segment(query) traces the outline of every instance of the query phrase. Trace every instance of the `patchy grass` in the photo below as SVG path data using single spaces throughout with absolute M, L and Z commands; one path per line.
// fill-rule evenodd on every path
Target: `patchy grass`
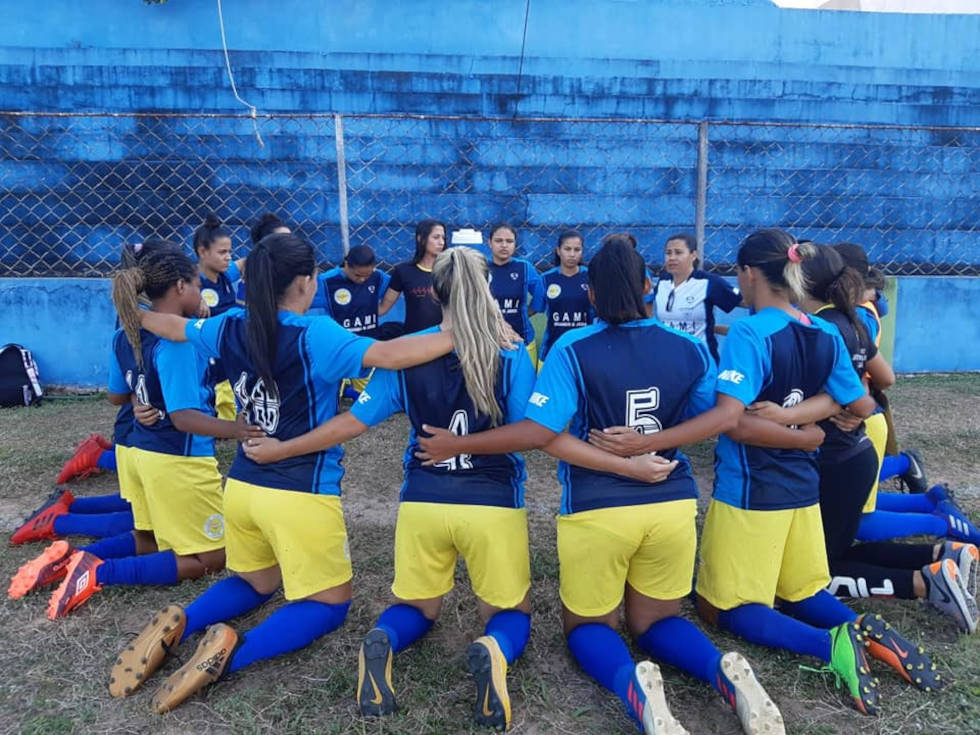
M 401 711 L 383 722 L 358 719 L 353 698 L 359 640 L 389 600 L 394 521 L 406 430 L 404 419 L 396 417 L 348 446 L 345 504 L 355 570 L 355 602 L 344 628 L 303 651 L 249 668 L 167 715 L 155 716 L 148 707 L 153 685 L 125 700 L 111 700 L 106 689 L 109 667 L 116 653 L 154 610 L 170 602 L 186 603 L 206 587 L 207 581 L 188 582 L 174 588 L 108 588 L 70 618 L 54 623 L 44 618 L 45 595 L 0 603 L 0 732 L 40 733 L 324 733 L 339 734 L 422 733 L 434 735 L 469 732 L 472 686 L 466 674 L 463 653 L 468 642 L 480 633 L 475 603 L 461 569 L 438 624 L 427 638 L 395 659 L 395 679 Z M 882 704 L 879 718 L 862 717 L 843 704 L 831 678 L 799 668 L 816 662 L 755 647 L 713 629 L 708 632 L 723 650 L 743 650 L 785 716 L 788 732 L 815 735 L 838 733 L 980 733 L 980 637 L 965 638 L 922 604 L 889 600 L 855 601 L 857 609 L 879 611 L 911 637 L 924 641 L 952 683 L 943 693 L 925 694 L 912 690 L 882 668 Z M 554 518 L 559 493 L 551 458 L 531 452 L 527 493 L 531 533 L 534 631 L 526 654 L 510 673 L 515 733 L 629 733 L 634 731 L 613 697 L 584 676 L 567 655 L 559 624 Z M 38 408 L 0 411 L 0 531 L 7 532 L 49 492 L 52 481 L 74 445 L 91 431 L 109 432 L 114 412 L 102 399 L 96 398 L 54 398 Z M 932 480 L 952 482 L 970 512 L 980 511 L 976 461 L 980 454 L 980 375 L 903 378 L 891 395 L 903 445 L 920 447 Z M 668 669 L 665 682 L 675 715 L 694 733 L 732 734 L 742 732 L 735 718 L 708 686 Z M 704 443 L 689 452 L 705 497 L 711 488 L 712 443 Z M 42 547 L 7 548 L 0 561 L 0 572 L 7 577 Z M 115 476 L 103 475 L 73 485 L 79 495 L 115 492 Z M 268 614 L 268 607 L 235 624 L 247 630 Z M 230 444 L 218 451 L 223 468 L 231 459 Z

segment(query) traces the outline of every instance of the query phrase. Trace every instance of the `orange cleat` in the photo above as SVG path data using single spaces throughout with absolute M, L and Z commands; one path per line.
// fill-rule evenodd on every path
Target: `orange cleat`
M 64 466 L 57 479 L 57 484 L 62 484 L 72 479 L 87 477 L 100 471 L 96 465 L 102 453 L 106 450 L 99 441 L 98 435 L 93 434 L 81 442 L 72 457 Z
M 10 542 L 13 546 L 33 541 L 55 539 L 57 535 L 54 530 L 54 522 L 57 517 L 68 512 L 68 507 L 75 499 L 69 491 L 56 490 L 45 502 L 42 506 L 33 512 L 11 536 Z
M 104 562 L 93 554 L 80 550 L 76 550 L 70 555 L 65 578 L 50 598 L 47 612 L 49 619 L 54 620 L 67 614 L 87 601 L 93 594 L 101 589 L 96 580 L 97 576 L 97 568 Z
M 68 563 L 73 550 L 66 541 L 56 541 L 37 557 L 21 566 L 12 578 L 8 590 L 8 596 L 12 599 L 18 599 L 39 588 L 53 583 L 66 576 Z

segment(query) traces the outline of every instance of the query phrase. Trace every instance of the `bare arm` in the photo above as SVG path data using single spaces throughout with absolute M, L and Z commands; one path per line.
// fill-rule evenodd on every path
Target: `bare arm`
M 170 418 L 175 428 L 179 431 L 197 435 L 242 440 L 247 438 L 264 436 L 264 432 L 257 427 L 234 421 L 228 421 L 216 418 L 196 409 L 184 409 L 170 412 Z
M 880 390 L 886 390 L 894 385 L 896 379 L 894 371 L 887 361 L 879 353 L 866 364 L 866 369 L 874 386 Z
M 596 471 L 610 473 L 649 483 L 655 483 L 666 479 L 678 464 L 677 460 L 670 461 L 652 454 L 639 455 L 631 458 L 624 458 L 602 450 L 563 431 L 544 447 L 544 451 L 556 458 L 577 466 Z
M 797 449 L 808 451 L 815 451 L 823 441 L 824 432 L 813 423 L 795 430 L 770 420 L 746 414 L 741 416 L 736 427 L 725 435 L 732 440 L 743 444 L 766 448 Z
M 847 410 L 853 415 L 864 419 L 870 416 L 874 411 L 876 407 L 876 402 L 871 396 L 867 394 L 846 406 Z
M 130 394 L 121 394 L 109 392 L 107 398 L 110 404 L 117 406 L 122 406 L 131 402 Z
M 451 332 L 446 329 L 434 333 L 421 335 L 400 337 L 389 341 L 375 341 L 365 353 L 362 362 L 365 367 L 378 367 L 394 370 L 398 370 L 428 362 L 452 351 L 453 347 Z
M 803 401 L 795 406 L 789 407 L 783 407 L 771 401 L 754 402 L 746 410 L 751 415 L 774 421 L 785 426 L 809 424 L 824 420 L 839 413 L 843 408 L 829 394 L 822 392 Z
M 349 411 L 335 416 L 325 423 L 306 433 L 285 441 L 281 441 L 271 437 L 250 438 L 243 442 L 243 450 L 248 458 L 260 464 L 274 462 L 306 454 L 310 454 L 324 450 L 354 438 L 367 431 L 368 427 Z
M 543 448 L 554 440 L 559 434 L 528 419 L 518 422 L 477 433 L 458 436 L 445 429 L 426 425 L 422 426 L 423 431 L 430 435 L 417 437 L 422 450 L 416 455 L 428 463 L 435 463 L 463 453 L 476 454 L 501 454 Z
M 143 328 L 159 337 L 174 342 L 186 342 L 185 326 L 191 320 L 175 315 L 140 309 L 140 320 Z
M 378 311 L 379 315 L 385 315 L 393 306 L 397 301 L 402 292 L 389 288 L 388 288 L 383 296 L 382 300 L 379 305 Z

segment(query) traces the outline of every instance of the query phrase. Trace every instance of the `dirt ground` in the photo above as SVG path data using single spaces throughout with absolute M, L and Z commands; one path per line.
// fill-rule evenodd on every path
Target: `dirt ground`
M 342 629 L 298 653 L 255 665 L 220 683 L 167 716 L 150 712 L 151 685 L 126 700 L 111 700 L 106 689 L 110 662 L 154 610 L 170 602 L 187 603 L 206 587 L 207 581 L 187 582 L 173 588 L 107 588 L 67 619 L 53 623 L 45 618 L 45 593 L 0 604 L 0 732 L 37 733 L 424 733 L 428 735 L 469 732 L 472 685 L 465 671 L 463 651 L 480 632 L 474 602 L 462 567 L 439 623 L 424 640 L 396 658 L 394 676 L 401 712 L 384 722 L 360 720 L 353 701 L 360 639 L 389 600 L 393 535 L 407 426 L 403 417 L 396 417 L 347 446 L 344 501 L 355 571 L 355 601 Z M 722 650 L 742 650 L 783 713 L 789 733 L 819 735 L 835 733 L 940 734 L 980 733 L 980 637 L 960 637 L 948 620 L 919 603 L 890 600 L 858 600 L 855 609 L 878 611 L 902 631 L 925 644 L 951 684 L 942 692 L 930 694 L 914 691 L 881 666 L 881 713 L 876 719 L 859 715 L 842 702 L 831 676 L 802 669 L 818 662 L 753 646 L 711 629 L 709 633 Z M 634 733 L 614 697 L 585 677 L 566 653 L 558 618 L 554 515 L 559 495 L 553 460 L 538 452 L 528 456 L 527 502 L 531 527 L 533 630 L 527 653 L 509 672 L 515 733 Z M 976 520 L 980 520 L 980 376 L 902 378 L 891 395 L 902 445 L 921 449 L 931 481 L 948 481 Z M 54 398 L 38 408 L 0 410 L 0 532 L 7 533 L 50 492 L 55 476 L 76 443 L 91 431 L 110 432 L 113 410 L 102 398 Z M 668 697 L 677 718 L 693 733 L 740 734 L 738 721 L 712 689 L 669 668 L 665 672 Z M 689 451 L 704 498 L 711 492 L 712 447 L 705 443 Z M 44 546 L 5 547 L 0 567 L 5 579 Z M 71 485 L 80 496 L 116 492 L 115 476 L 106 474 Z M 235 625 L 245 630 L 266 616 L 280 598 Z M 232 447 L 219 451 L 226 468 Z M 194 649 L 191 640 L 183 647 L 186 656 Z

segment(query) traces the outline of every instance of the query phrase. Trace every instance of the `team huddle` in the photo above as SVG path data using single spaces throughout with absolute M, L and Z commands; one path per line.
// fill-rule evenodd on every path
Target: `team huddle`
M 156 239 L 125 248 L 112 290 L 119 321 L 110 354 L 109 401 L 120 406 L 112 443 L 94 437 L 85 441 L 58 481 L 101 468 L 117 470 L 120 494 L 77 498 L 61 487 L 13 533 L 12 543 L 55 539 L 12 578 L 8 595 L 17 598 L 53 584 L 48 617 L 64 617 L 108 585 L 167 585 L 230 569 L 195 600 L 161 609 L 112 662 L 110 695 L 123 698 L 142 686 L 189 638 L 199 638 L 194 653 L 157 687 L 151 706 L 164 713 L 219 679 L 256 662 L 303 648 L 342 625 L 351 605 L 353 568 L 341 502 L 343 443 L 402 411 L 410 423 L 394 541 L 393 600 L 360 645 L 356 699 L 362 716 L 381 717 L 397 711 L 395 655 L 426 635 L 438 617 L 462 556 L 484 629 L 465 652 L 475 687 L 474 718 L 477 725 L 506 730 L 512 721 L 506 674 L 523 653 L 531 635 L 529 546 L 523 451 L 541 449 L 558 460 L 557 552 L 564 633 L 570 653 L 586 673 L 617 696 L 642 733 L 688 733 L 668 709 L 659 664 L 674 666 L 713 688 L 734 711 L 746 733 L 784 733 L 782 716 L 741 652 L 719 650 L 700 626 L 681 615 L 681 602 L 692 594 L 700 619 L 753 643 L 819 660 L 858 711 L 874 715 L 879 703 L 873 659 L 926 693 L 945 684 L 926 652 L 876 615 L 861 613 L 839 599 L 878 596 L 925 600 L 966 634 L 977 630 L 976 583 L 980 534 L 944 485 L 929 487 L 917 453 L 899 451 L 885 393 L 896 377 L 879 350 L 884 285 L 859 245 L 818 245 L 773 228 L 753 232 L 737 250 L 737 287 L 698 268 L 697 242 L 683 233 L 666 240 L 663 275 L 652 276 L 629 233 L 607 235 L 584 265 L 585 239 L 575 229 L 560 232 L 553 268 L 542 274 L 516 254 L 518 230 L 504 223 L 490 228 L 489 257 L 468 246 L 447 247 L 445 224 L 427 219 L 416 227 L 414 258 L 384 274 L 369 246 L 353 247 L 340 266 L 319 275 L 312 246 L 272 214 L 253 226 L 248 258 L 232 261 L 230 233 L 211 217 L 194 234 L 195 263 L 178 244 Z M 716 437 L 714 488 L 697 548 L 697 485 L 681 447 Z M 286 601 L 249 631 L 228 622 L 266 604 L 281 587 Z M 214 439 L 236 439 L 238 451 L 224 480 L 215 459 Z M 623 603 L 628 635 L 650 659 L 636 662 L 618 628 Z M 727 328 L 715 325 L 714 309 L 749 311 Z M 898 476 L 909 493 L 878 493 L 878 480 Z M 382 320 L 403 296 L 405 322 Z M 546 326 L 539 345 L 529 317 L 543 313 Z M 906 544 L 894 538 L 933 535 L 934 543 Z M 63 539 L 74 534 L 97 538 L 83 547 Z

